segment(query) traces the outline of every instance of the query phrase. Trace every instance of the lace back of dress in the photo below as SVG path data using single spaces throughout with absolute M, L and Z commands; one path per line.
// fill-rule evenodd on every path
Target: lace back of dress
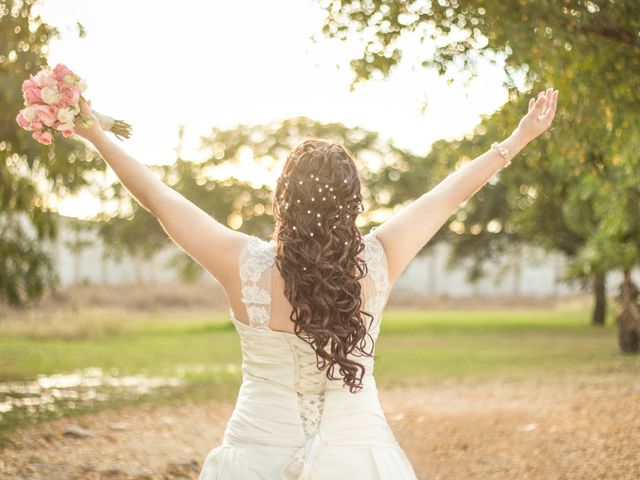
M 242 300 L 247 310 L 249 324 L 254 327 L 268 329 L 271 313 L 271 268 L 275 261 L 275 252 L 273 244 L 252 235 L 240 257 L 240 274 L 242 285 Z M 383 310 L 390 292 L 390 287 L 388 279 L 388 262 L 382 244 L 375 235 L 375 226 L 369 233 L 363 236 L 365 247 L 362 252 L 362 257 L 367 265 L 368 274 L 362 279 L 363 298 L 364 302 L 363 309 L 374 317 L 370 326 L 371 331 L 379 326 Z
M 241 299 L 246 308 L 250 327 L 267 329 L 271 314 L 271 268 L 274 263 L 275 258 L 272 244 L 252 235 L 239 258 L 241 285 Z
M 373 330 L 379 327 L 383 310 L 386 304 L 390 291 L 390 287 L 388 277 L 388 265 L 386 256 L 382 244 L 375 235 L 375 226 L 368 234 L 363 236 L 365 247 L 363 251 L 363 258 L 367 266 L 368 272 L 362 282 L 364 305 L 364 310 L 374 316 L 369 330 Z

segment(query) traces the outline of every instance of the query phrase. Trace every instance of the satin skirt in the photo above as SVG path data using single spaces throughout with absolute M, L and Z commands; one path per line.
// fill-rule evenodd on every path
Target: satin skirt
M 297 393 L 284 384 L 280 385 L 258 379 L 245 378 L 239 392 L 235 408 L 225 430 L 222 445 L 209 451 L 198 480 L 256 480 L 261 479 L 310 480 L 347 478 L 351 480 L 417 480 L 416 474 L 407 456 L 395 438 L 387 422 L 379 401 L 374 376 L 369 376 L 363 390 L 354 394 L 339 385 L 324 391 L 321 409 L 305 408 Z M 306 431 L 303 425 L 304 416 L 315 427 L 312 432 Z M 317 414 L 319 418 L 308 418 Z

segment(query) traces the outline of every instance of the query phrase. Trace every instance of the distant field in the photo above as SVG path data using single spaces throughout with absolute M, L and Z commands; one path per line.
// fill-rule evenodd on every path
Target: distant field
M 233 401 L 241 381 L 241 354 L 238 336 L 226 313 L 215 314 L 203 310 L 162 313 L 136 313 L 105 309 L 84 309 L 65 311 L 27 321 L 3 320 L 0 324 L 0 432 L 7 432 L 22 424 L 79 412 L 134 402 L 179 402 L 185 399 L 221 399 Z M 427 385 L 445 382 L 476 382 L 498 378 L 507 382 L 535 378 L 561 381 L 565 378 L 599 376 L 612 372 L 632 375 L 640 372 L 640 358 L 618 353 L 615 328 L 610 317 L 607 328 L 589 327 L 589 310 L 582 308 L 532 310 L 514 309 L 491 311 L 424 311 L 386 310 L 378 343 L 375 375 L 380 388 L 395 385 Z

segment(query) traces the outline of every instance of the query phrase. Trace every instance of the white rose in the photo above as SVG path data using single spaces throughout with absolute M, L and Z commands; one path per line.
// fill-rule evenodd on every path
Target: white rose
M 68 130 L 72 130 L 74 129 L 74 125 L 71 121 L 71 123 L 63 123 L 57 126 L 56 129 L 56 130 L 61 131 Z
M 57 119 L 62 123 L 72 123 L 75 117 L 75 113 L 74 112 L 71 108 L 67 107 L 63 107 L 58 110 Z
M 31 105 L 23 110 L 23 117 L 29 122 L 33 122 L 36 118 L 36 114 L 35 110 Z
M 55 88 L 46 87 L 41 90 L 41 96 L 44 102 L 50 105 L 57 105 L 61 98 L 59 90 Z
M 39 87 L 43 87 L 47 82 L 49 78 L 50 73 L 44 70 L 40 70 L 34 77 L 35 84 Z
M 85 93 L 84 92 L 87 88 L 87 84 L 85 80 L 84 79 L 80 79 L 77 84 L 78 87 L 81 93 Z

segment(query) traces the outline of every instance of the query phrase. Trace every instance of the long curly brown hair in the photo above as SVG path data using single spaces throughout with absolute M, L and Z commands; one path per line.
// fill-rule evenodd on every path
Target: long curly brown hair
M 294 323 L 294 333 L 313 347 L 316 352 L 317 365 L 320 370 L 325 370 L 328 379 L 335 379 L 334 370 L 338 364 L 340 374 L 352 394 L 361 390 L 365 369 L 363 365 L 347 357 L 350 353 L 354 356 L 373 356 L 373 343 L 370 351 L 365 351 L 367 336 L 371 337 L 365 324 L 363 314 L 373 320 L 373 315 L 361 310 L 361 280 L 367 273 L 367 265 L 359 256 L 365 247 L 356 224 L 357 215 L 363 211 L 360 180 L 352 156 L 343 145 L 311 137 L 298 145 L 288 156 L 278 181 L 273 199 L 273 210 L 276 221 L 275 239 L 277 244 L 276 263 L 284 282 L 284 294 L 294 308 L 289 319 Z

